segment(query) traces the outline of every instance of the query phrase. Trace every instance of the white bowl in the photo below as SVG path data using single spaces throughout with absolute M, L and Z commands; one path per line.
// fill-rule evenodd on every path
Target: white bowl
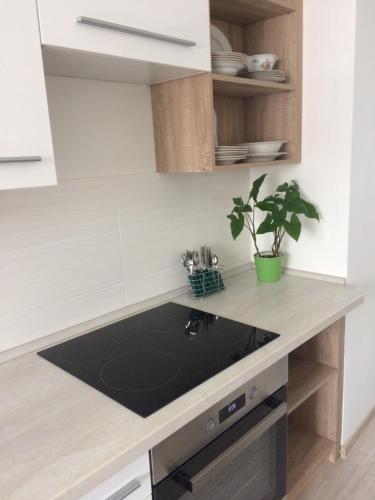
M 279 59 L 277 55 L 273 54 L 260 54 L 247 57 L 247 66 L 249 72 L 267 70 L 272 70 Z
M 239 71 L 243 69 L 246 65 L 243 63 L 239 61 L 214 61 L 212 64 L 213 71 L 217 73 L 221 73 L 231 75 L 237 75 Z
M 286 141 L 271 141 L 267 142 L 258 142 L 242 144 L 247 146 L 248 150 L 248 154 L 273 154 L 279 152 L 282 146 L 288 142 Z

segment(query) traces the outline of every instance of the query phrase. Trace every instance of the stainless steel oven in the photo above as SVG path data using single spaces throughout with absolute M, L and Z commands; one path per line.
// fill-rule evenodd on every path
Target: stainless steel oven
M 203 413 L 181 429 L 151 450 L 150 455 L 154 500 L 194 499 L 199 500 L 279 500 L 286 496 L 287 453 L 287 382 L 288 376 L 287 359 L 283 359 Z

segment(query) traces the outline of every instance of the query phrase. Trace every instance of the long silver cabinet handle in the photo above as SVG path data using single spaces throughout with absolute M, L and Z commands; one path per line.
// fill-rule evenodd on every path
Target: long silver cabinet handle
M 123 500 L 126 498 L 135 491 L 142 486 L 141 482 L 136 479 L 134 479 L 128 483 L 119 490 L 108 497 L 104 500 Z
M 92 18 L 83 16 L 76 17 L 76 23 L 84 24 L 107 29 L 126 33 L 157 40 L 171 43 L 185 46 L 189 47 L 196 46 L 196 42 L 189 40 L 144 30 L 110 22 Z
M 38 162 L 42 160 L 41 156 L 22 156 L 18 157 L 0 157 L 0 163 L 10 163 L 29 162 Z

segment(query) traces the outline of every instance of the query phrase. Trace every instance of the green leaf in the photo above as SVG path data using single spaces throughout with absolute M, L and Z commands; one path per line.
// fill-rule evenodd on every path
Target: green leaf
M 289 197 L 286 196 L 284 202 L 285 200 L 284 206 L 288 212 L 292 212 L 298 214 L 305 214 L 306 210 L 306 208 L 301 199 L 297 198 L 298 199 L 288 196 Z
M 289 186 L 290 185 L 286 182 L 281 185 L 279 186 L 278 187 L 276 191 L 279 192 L 286 192 Z
M 264 234 L 272 232 L 276 230 L 277 228 L 276 224 L 273 222 L 273 218 L 271 214 L 268 213 L 266 217 L 263 222 L 259 225 L 257 232 L 257 234 Z
M 245 204 L 242 210 L 244 212 L 251 212 L 253 211 L 251 206 L 249 204 Z
M 302 202 L 305 208 L 305 210 L 304 215 L 309 218 L 315 219 L 319 221 L 319 215 L 315 206 L 312 204 L 306 201 L 301 199 L 300 201 Z
M 271 202 L 261 201 L 256 204 L 256 208 L 261 209 L 259 210 L 265 211 L 272 212 L 275 207 L 275 204 Z
M 301 223 L 299 219 L 296 214 L 293 213 L 290 222 L 289 222 L 285 220 L 284 223 L 284 227 L 287 233 L 290 236 L 296 241 L 298 241 L 301 233 Z
M 254 199 L 255 202 L 257 202 L 257 199 L 261 185 L 262 185 L 267 174 L 265 174 L 257 178 L 253 183 L 252 188 L 250 192 L 249 198 L 252 199 L 250 198 Z
M 244 202 L 242 198 L 243 197 L 235 197 L 237 198 L 233 198 L 233 201 L 234 205 L 242 207 L 243 205 L 244 207 Z
M 231 229 L 231 233 L 234 240 L 240 235 L 244 227 L 245 220 L 243 215 L 242 213 L 238 213 L 238 217 L 233 214 L 227 216 L 231 221 L 230 225 Z

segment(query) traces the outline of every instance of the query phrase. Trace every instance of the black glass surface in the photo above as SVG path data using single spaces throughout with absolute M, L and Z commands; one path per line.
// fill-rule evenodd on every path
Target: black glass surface
M 120 321 L 42 351 L 38 354 L 141 416 L 146 417 L 226 368 L 275 339 L 279 335 L 173 303 L 168 303 Z

